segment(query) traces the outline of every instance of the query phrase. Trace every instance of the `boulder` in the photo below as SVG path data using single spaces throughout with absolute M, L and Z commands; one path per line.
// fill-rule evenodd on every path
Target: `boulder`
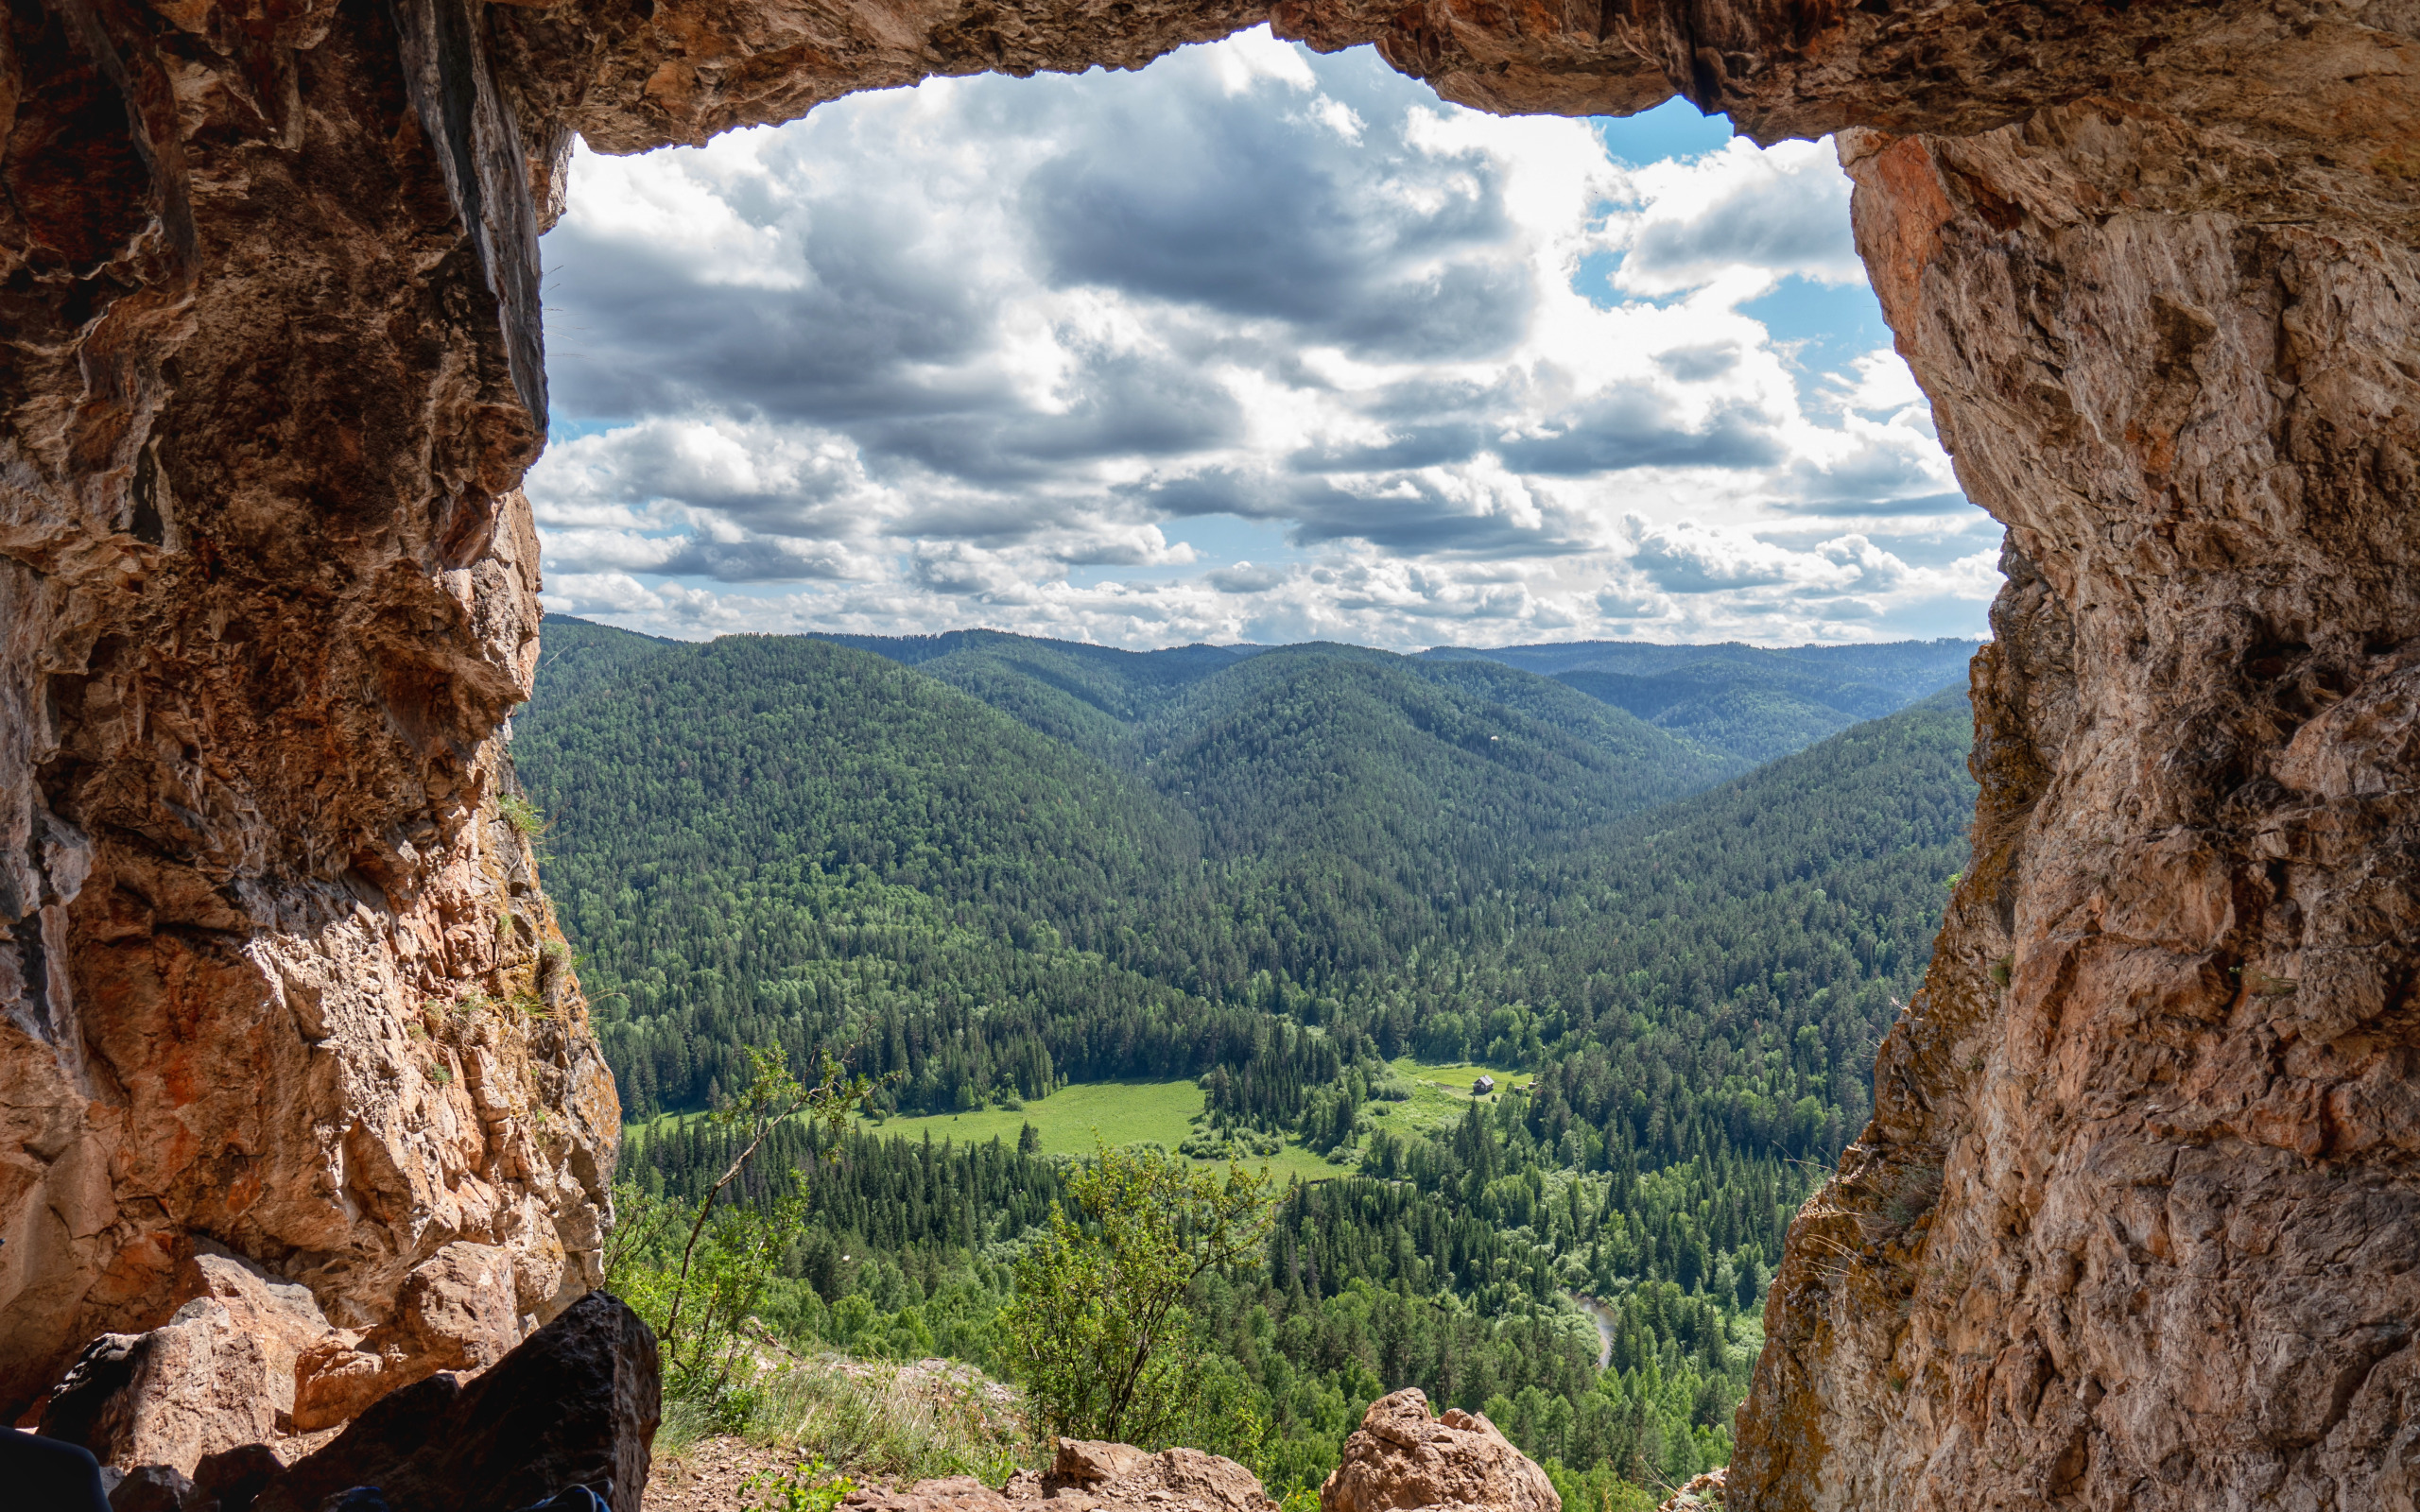
M 332 1334 L 306 1350 L 297 1359 L 290 1393 L 290 1419 L 297 1431 L 310 1433 L 351 1419 L 389 1392 L 409 1383 L 399 1361 L 391 1364 L 382 1355 L 356 1348 L 343 1336 Z
M 142 1334 L 104 1334 L 88 1346 L 45 1402 L 40 1419 L 43 1435 L 81 1445 L 106 1465 L 164 1466 L 188 1475 L 205 1455 L 265 1439 L 276 1429 L 267 1351 L 260 1337 L 237 1325 L 229 1309 L 215 1297 L 190 1300 L 163 1327 Z
M 204 1457 L 194 1472 L 193 1481 L 201 1500 L 217 1503 L 218 1512 L 250 1512 L 260 1492 L 285 1474 L 285 1466 L 272 1450 L 264 1444 L 250 1444 Z
M 476 1372 L 502 1359 L 520 1340 L 514 1264 L 510 1253 L 499 1246 L 456 1241 L 412 1270 L 402 1287 L 393 1319 L 354 1343 L 331 1332 L 302 1351 L 293 1364 L 289 1402 L 293 1427 L 308 1433 L 350 1419 L 382 1397 L 442 1370 Z
M 40 1418 L 44 1435 L 84 1446 L 105 1464 L 122 1468 L 159 1464 L 191 1475 L 203 1457 L 267 1440 L 278 1433 L 309 1433 L 346 1421 L 387 1394 L 444 1370 L 476 1372 L 501 1360 L 521 1339 L 516 1270 L 510 1252 L 499 1246 L 459 1241 L 443 1246 L 406 1277 L 388 1322 L 364 1336 L 332 1328 L 308 1289 L 216 1246 L 202 1246 L 179 1267 L 174 1293 L 183 1300 L 166 1325 L 145 1333 L 104 1334 L 89 1344 L 45 1401 Z
M 1123 1512 L 1127 1509 L 1154 1508 L 1166 1512 L 1272 1512 L 1275 1506 L 1255 1476 L 1236 1462 L 1192 1449 L 1175 1448 L 1150 1454 L 1131 1445 L 1083 1440 L 1062 1440 L 1050 1471 L 1037 1480 L 1017 1477 L 1007 1489 L 1011 1498 L 1048 1500 L 1056 1512 Z
M 855 1491 L 842 1504 L 853 1512 L 1006 1512 L 1046 1502 L 1049 1512 L 1274 1512 L 1275 1506 L 1254 1475 L 1236 1462 L 1191 1449 L 1172 1449 L 1150 1454 L 1133 1446 L 1101 1441 L 1062 1440 L 1049 1472 L 1020 1471 L 996 1492 L 968 1476 L 923 1482 L 896 1491 L 872 1486 Z
M 1193 1449 L 1176 1448 L 1161 1452 L 1141 1464 L 1100 1484 L 1098 1490 L 1105 1502 L 1162 1508 L 1183 1508 L 1197 1512 L 1275 1512 L 1276 1505 L 1256 1477 L 1236 1461 Z
M 329 1444 L 291 1467 L 258 1495 L 254 1512 L 317 1512 L 328 1498 L 355 1486 L 376 1486 L 392 1512 L 514 1512 L 577 1485 L 596 1490 L 615 1512 L 639 1512 L 660 1414 L 660 1367 L 654 1335 L 622 1302 L 600 1291 L 579 1300 L 475 1379 L 442 1370 L 375 1401 Z
M 430 1373 L 440 1369 L 476 1371 L 502 1360 L 521 1340 L 512 1254 L 499 1246 L 458 1241 L 446 1246 L 412 1271 L 402 1289 L 396 1317 L 382 1332 L 406 1343 L 409 1357 Z
M 194 1481 L 169 1465 L 146 1464 L 119 1476 L 109 1493 L 110 1512 L 203 1512 L 206 1504 Z
M 1543 1469 L 1515 1448 L 1485 1417 L 1449 1408 L 1441 1419 L 1430 1416 L 1424 1393 L 1409 1387 L 1381 1399 L 1370 1407 L 1359 1429 L 1346 1439 L 1340 1464 L 1321 1487 L 1322 1512 L 1381 1512 L 1419 1508 L 1482 1509 L 1486 1512 L 1560 1512 L 1561 1502 Z
M 190 1260 L 178 1288 L 186 1298 L 213 1297 L 224 1308 L 234 1328 L 258 1342 L 266 1368 L 270 1406 L 274 1414 L 290 1414 L 294 1406 L 295 1366 L 300 1355 L 335 1332 L 307 1287 L 277 1276 L 247 1259 L 205 1243 Z
M 1057 1447 L 1051 1475 L 1060 1483 L 1089 1486 L 1113 1479 L 1138 1468 L 1152 1458 L 1150 1454 L 1133 1446 L 1118 1443 L 1062 1438 Z

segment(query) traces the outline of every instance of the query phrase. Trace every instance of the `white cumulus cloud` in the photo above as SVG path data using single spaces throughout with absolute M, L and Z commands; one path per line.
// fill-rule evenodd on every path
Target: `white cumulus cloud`
M 550 607 L 682 636 L 737 629 L 916 632 L 973 624 L 1127 644 L 1321 636 L 1390 645 L 1594 636 L 1789 640 L 1979 632 L 1996 530 L 1960 495 L 1921 394 L 1887 347 L 1809 370 L 1806 341 L 1775 339 L 1762 304 L 1800 287 L 1862 289 L 1847 231 L 1846 186 L 1826 143 L 1720 148 L 1632 166 L 1589 122 L 1490 117 L 1443 104 L 1362 50 L 1323 58 L 1256 32 L 1176 54 L 1137 74 L 942 80 L 830 104 L 796 124 L 629 160 L 577 156 L 568 215 L 544 244 L 557 438 L 527 481 L 545 547 Z

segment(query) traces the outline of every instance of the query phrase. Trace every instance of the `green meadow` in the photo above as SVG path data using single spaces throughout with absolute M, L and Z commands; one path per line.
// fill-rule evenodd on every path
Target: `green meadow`
M 1511 1087 L 1527 1088 L 1535 1078 L 1531 1072 L 1511 1072 L 1470 1063 L 1427 1064 L 1407 1056 L 1391 1063 L 1393 1071 L 1412 1087 L 1413 1097 L 1407 1103 L 1374 1102 L 1365 1106 L 1378 1125 L 1405 1137 L 1448 1125 L 1461 1119 L 1475 1101 L 1487 1106 L 1506 1096 Z M 1475 1098 L 1470 1091 L 1478 1076 L 1494 1076 L 1498 1090 L 1488 1097 Z
M 980 1143 L 995 1137 L 1013 1146 L 1024 1125 L 1030 1123 L 1041 1136 L 1041 1154 L 1087 1155 L 1095 1146 L 1096 1129 L 1101 1142 L 1114 1146 L 1155 1142 L 1173 1151 L 1190 1131 L 1190 1120 L 1203 1110 L 1204 1092 L 1193 1079 L 1160 1081 L 1125 1081 L 1070 1084 L 1016 1110 L 994 1108 L 959 1113 L 890 1117 L 867 1125 L 879 1134 Z
M 1174 1152 L 1192 1130 L 1192 1121 L 1204 1111 L 1205 1096 L 1193 1079 L 1072 1083 L 1016 1110 L 993 1108 L 957 1113 L 868 1119 L 861 1126 L 877 1135 L 980 1144 L 995 1138 L 1013 1147 L 1027 1123 L 1036 1127 L 1042 1155 L 1087 1156 L 1098 1143 L 1114 1146 L 1155 1143 Z M 1352 1167 L 1331 1164 L 1289 1136 L 1278 1154 L 1240 1160 L 1247 1168 L 1266 1167 L 1280 1187 L 1291 1177 L 1310 1180 L 1347 1175 Z M 672 1114 L 625 1125 L 626 1140 L 636 1145 L 659 1128 L 700 1114 Z M 1469 1102 L 1466 1076 L 1457 1105 Z
M 881 1134 L 979 1143 L 995 1137 L 1013 1145 L 1026 1123 L 1036 1127 L 1043 1155 L 1086 1156 L 1100 1143 L 1113 1146 L 1155 1143 L 1174 1152 L 1192 1130 L 1192 1121 L 1204 1110 L 1205 1095 L 1196 1080 L 1124 1081 L 1070 1084 L 1016 1110 L 994 1108 L 924 1116 L 896 1116 L 867 1125 Z M 1347 1174 L 1350 1168 L 1333 1165 L 1301 1146 L 1291 1135 L 1277 1154 L 1239 1161 L 1249 1168 L 1265 1167 L 1280 1186 L 1291 1176 L 1315 1180 Z

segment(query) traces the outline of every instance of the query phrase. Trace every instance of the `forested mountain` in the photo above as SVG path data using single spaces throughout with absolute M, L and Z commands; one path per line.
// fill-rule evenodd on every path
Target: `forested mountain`
M 683 646 L 551 619 L 538 699 L 516 720 L 519 775 L 550 819 L 544 865 L 631 1115 L 707 1108 L 740 1081 L 742 1044 L 844 1050 L 901 1110 L 1011 1106 L 1081 1079 L 1200 1077 L 1205 1109 L 1188 1153 L 1251 1152 L 1282 1136 L 1325 1155 L 1337 1176 L 1286 1196 L 1264 1272 L 1213 1283 L 1196 1302 L 1227 1372 L 1208 1381 L 1271 1425 L 1256 1460 L 1276 1483 L 1315 1485 L 1367 1400 L 1407 1383 L 1495 1417 L 1593 1509 L 1716 1460 L 1751 1361 L 1761 1293 L 1790 1214 L 1867 1113 L 1873 1046 L 1919 979 L 1973 807 L 1963 696 L 1933 696 L 1754 770 L 1561 679 L 1491 657 L 1403 658 L 1341 646 L 1122 653 L 975 632 L 900 643 L 748 637 Z M 810 1217 L 771 1322 L 861 1351 L 995 1359 L 991 1327 L 1014 1253 L 1063 1179 L 1053 1163 L 1003 1146 L 933 1146 L 857 1132 L 837 1146 L 786 1126 L 748 1195 L 802 1194 Z M 1535 1080 L 1429 1132 L 1405 1124 L 1400 1057 L 1518 1068 Z M 656 1191 L 692 1198 L 730 1154 L 716 1127 L 674 1117 L 631 1148 L 630 1172 Z M 1791 696 L 1896 700 L 1926 662 L 1878 654 Z M 1612 1368 L 1597 1369 L 1598 1332 L 1565 1298 L 1601 1298 Z M 1634 659 L 1646 681 L 1704 668 Z
M 1752 762 L 1767 761 L 1805 747 L 1861 720 L 1879 717 L 1949 686 L 1962 686 L 1977 643 L 1959 640 L 1865 646 L 1806 646 L 1771 650 L 1738 644 L 1684 646 L 1612 642 L 1569 643 L 1481 650 L 1443 647 L 1424 654 L 1429 659 L 1494 662 L 1547 676 L 1717 752 Z
M 609 685 L 634 662 L 681 646 L 682 643 L 559 615 L 550 615 L 544 620 L 541 654 L 535 677 L 539 696 L 513 714 L 516 736 L 528 731 L 550 710 L 569 705 L 590 690 Z
M 551 818 L 549 890 L 584 953 L 591 990 L 616 1003 L 601 1031 L 632 1111 L 705 1106 L 747 1042 L 865 1041 L 875 1071 L 906 1073 L 899 1100 L 914 1108 L 971 1107 L 1007 1088 L 1036 1096 L 1071 1075 L 1199 1074 L 1229 1036 L 1253 1037 L 1262 1008 L 1495 925 L 1503 896 L 1537 888 L 1541 868 L 1613 819 L 1713 782 L 1726 764 L 1541 678 L 1493 667 L 1439 666 L 1347 647 L 1300 647 L 1162 677 L 1168 654 L 1111 665 L 1080 705 L 1111 733 L 1070 743 L 927 674 L 970 672 L 965 645 L 925 658 L 919 669 L 815 638 L 731 637 L 704 645 L 631 644 L 592 628 L 567 650 L 578 689 L 559 701 L 544 685 L 520 720 L 515 750 L 524 782 Z M 1026 709 L 1056 687 L 1028 674 L 1006 709 Z M 1008 662 L 979 646 L 996 681 Z

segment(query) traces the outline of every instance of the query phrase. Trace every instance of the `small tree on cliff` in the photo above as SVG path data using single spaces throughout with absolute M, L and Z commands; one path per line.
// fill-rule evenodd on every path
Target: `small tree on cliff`
M 1014 1301 L 1000 1314 L 1003 1332 L 1028 1390 L 1040 1428 L 1058 1435 L 1151 1445 L 1164 1441 L 1184 1418 L 1197 1349 L 1184 1297 L 1198 1277 L 1257 1259 L 1271 1224 L 1266 1179 L 1231 1164 L 1222 1175 L 1150 1146 L 1115 1150 L 1104 1147 L 1068 1183 L 1076 1216 L 1053 1203 L 1048 1230 L 1016 1264 Z
M 877 1083 L 848 1072 L 829 1052 L 821 1054 L 819 1082 L 807 1087 L 789 1070 L 784 1052 L 749 1047 L 752 1080 L 744 1091 L 713 1112 L 713 1123 L 733 1132 L 736 1153 L 690 1214 L 628 1187 L 617 1190 L 617 1201 L 627 1208 L 607 1246 L 607 1284 L 656 1326 L 667 1378 L 684 1385 L 727 1375 L 738 1327 L 761 1298 L 785 1246 L 803 1222 L 804 1205 L 794 1197 L 717 1218 L 717 1201 L 749 1165 L 775 1125 L 793 1116 L 825 1124 L 836 1135 L 870 1099 Z M 677 1266 L 654 1263 L 651 1258 L 682 1215 L 690 1219 Z

